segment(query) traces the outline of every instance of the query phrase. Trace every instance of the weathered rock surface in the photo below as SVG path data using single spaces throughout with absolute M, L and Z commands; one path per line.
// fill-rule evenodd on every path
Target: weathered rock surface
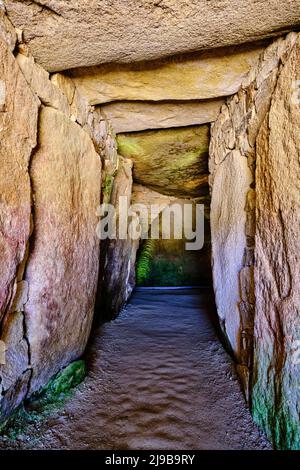
M 233 151 L 226 158 L 223 164 L 218 167 L 214 175 L 214 181 L 212 189 L 211 216 L 213 271 L 213 277 L 216 305 L 222 328 L 228 339 L 235 353 L 239 354 L 240 330 L 240 324 L 239 305 L 240 297 L 239 274 L 243 266 L 243 259 L 246 242 L 245 225 L 246 221 L 245 198 L 252 180 L 251 173 L 247 163 L 247 159 L 237 151 Z
M 291 33 L 286 39 L 281 38 L 268 47 L 262 55 L 257 66 L 252 69 L 239 92 L 222 107 L 222 113 L 212 127 L 209 164 L 210 174 L 210 184 L 212 188 L 211 218 L 212 222 L 212 249 L 214 284 L 219 315 L 224 329 L 233 329 L 227 337 L 240 363 L 240 372 L 244 382 L 244 388 L 248 390 L 248 369 L 252 364 L 254 304 L 253 278 L 255 219 L 255 193 L 252 183 L 255 179 L 255 144 L 260 127 L 269 108 L 276 83 L 280 61 L 288 54 L 295 40 L 296 34 Z M 241 178 L 234 169 L 234 164 L 240 161 Z M 232 243 L 235 237 L 240 239 L 234 250 Z M 225 274 L 230 265 L 231 277 Z M 236 224 L 227 222 L 233 218 L 236 220 Z M 239 215 L 234 214 L 238 206 Z M 235 201 L 234 194 L 239 194 Z
M 139 244 L 139 240 L 123 239 L 119 238 L 119 225 L 122 224 L 117 214 L 117 229 L 116 238 L 111 240 L 107 240 L 105 258 L 103 277 L 99 279 L 100 307 L 99 305 L 101 319 L 110 319 L 115 317 L 126 302 L 131 294 L 135 284 L 135 266 L 136 254 Z M 110 201 L 118 213 L 120 205 L 119 196 L 125 197 L 129 208 L 131 202 L 132 186 L 132 162 L 128 159 L 119 158 L 118 169 L 114 179 Z
M 25 256 L 26 248 L 30 232 L 31 202 L 31 191 L 28 171 L 31 155 L 36 144 L 36 131 L 39 102 L 28 86 L 14 59 L 7 45 L 1 41 L 0 46 L 1 64 L 0 77 L 0 130 L 1 144 L 0 151 L 1 165 L 0 192 L 1 196 L 0 215 L 1 253 L 0 300 L 0 320 L 9 309 L 15 296 L 17 271 Z
M 155 129 L 181 127 L 208 123 L 215 121 L 220 112 L 220 109 L 224 101 L 221 99 L 207 101 L 173 102 L 117 102 L 101 106 L 102 111 L 112 124 L 113 128 L 116 133 L 120 133 Z
M 299 374 L 293 359 L 297 353 L 295 347 L 299 333 L 297 302 L 299 294 L 296 286 L 298 282 L 297 249 L 299 242 L 297 232 L 298 202 L 298 173 L 299 103 L 299 89 L 297 78 L 299 71 L 299 35 L 292 33 L 270 45 L 262 55 L 257 67 L 251 70 L 240 91 L 223 107 L 221 115 L 213 126 L 210 153 L 210 181 L 212 189 L 211 219 L 212 223 L 213 271 L 218 311 L 221 318 L 225 310 L 225 330 L 234 328 L 236 336 L 227 335 L 239 363 L 238 369 L 247 395 L 252 394 L 252 411 L 256 420 L 264 429 L 277 447 L 288 448 L 299 448 Z M 244 162 L 243 177 L 237 178 L 234 172 L 228 170 L 229 160 L 235 158 Z M 223 266 L 227 267 L 233 265 L 231 276 L 231 308 L 226 312 L 230 302 L 222 288 L 228 281 L 227 274 L 223 272 Z M 230 202 L 233 192 L 239 200 L 239 222 L 243 221 L 244 227 L 230 223 L 237 201 Z M 238 263 L 233 262 L 238 248 L 230 248 L 232 236 L 237 236 L 239 232 L 244 236 L 239 249 Z M 220 240 L 220 228 L 232 235 Z M 255 363 L 253 377 L 249 384 L 249 375 L 253 369 L 253 343 Z M 218 256 L 223 248 L 229 249 L 225 257 Z M 248 173 L 248 184 L 243 184 Z M 244 254 L 242 258 L 242 246 L 244 242 Z
M 71 2 L 67 0 L 5 0 L 9 16 L 14 25 L 24 31 L 24 37 L 29 46 L 34 57 L 49 71 L 57 71 L 82 66 L 90 66 L 109 62 L 120 63 L 155 59 L 180 53 L 215 48 L 249 42 L 276 35 L 291 29 L 299 24 L 300 6 L 297 1 L 289 0 L 282 2 L 275 0 L 260 1 L 252 0 L 225 0 L 221 1 L 191 0 L 148 0 L 142 3 L 135 0 L 100 0 L 79 0 Z
M 62 112 L 68 116 L 71 115 L 67 98 L 59 89 L 59 88 L 52 84 L 49 78 L 49 73 L 45 71 L 42 67 L 36 64 L 33 57 L 28 57 L 22 54 L 18 54 L 16 58 L 17 62 L 26 80 L 30 87 L 37 95 L 43 104 L 50 106 Z
M 209 166 L 212 197 L 211 209 L 214 287 L 221 326 L 235 355 L 246 395 L 251 394 L 252 414 L 278 448 L 300 449 L 299 334 L 299 224 L 300 38 L 295 32 L 276 41 L 263 51 L 267 42 L 241 46 L 244 42 L 270 37 L 299 23 L 300 5 L 293 1 L 279 2 L 236 2 L 185 2 L 147 0 L 138 6 L 133 2 L 108 1 L 6 0 L 8 17 L 0 0 L 0 292 L 0 419 L 4 418 L 27 396 L 42 386 L 60 369 L 83 353 L 90 332 L 99 273 L 104 319 L 114 317 L 127 300 L 134 285 L 135 261 L 139 240 L 119 239 L 102 243 L 103 253 L 99 270 L 98 207 L 100 202 L 112 202 L 118 209 L 119 195 L 131 199 L 133 178 L 137 184 L 131 201 L 167 205 L 176 198 L 207 200 L 209 126 L 202 124 L 214 121 L 225 96 L 237 93 L 223 105 L 221 113 L 212 129 Z M 109 117 L 118 135 L 119 158 L 114 131 L 104 116 Z M 75 68 L 63 74 L 49 72 Z
M 300 35 L 289 57 L 283 61 L 284 65 L 280 74 L 269 111 L 260 130 L 257 143 L 256 180 L 257 203 L 256 212 L 257 222 L 255 256 L 256 260 L 255 273 L 255 296 L 256 300 L 255 329 L 255 356 L 253 402 L 253 410 L 255 419 L 267 432 L 278 448 L 300 449 L 300 363 L 299 359 L 300 343 L 300 260 L 299 256 L 300 236 L 300 211 L 299 186 L 300 176 L 299 153 L 300 121 L 300 97 L 299 88 L 300 66 Z
M 81 355 L 84 349 L 89 335 L 93 314 L 97 282 L 99 258 L 99 240 L 96 233 L 98 219 L 96 213 L 100 198 L 101 162 L 87 133 L 61 113 L 51 108 L 43 108 L 40 115 L 39 130 L 39 146 L 31 165 L 31 176 L 34 195 L 34 214 L 35 224 L 30 254 L 27 265 L 26 277 L 29 287 L 28 300 L 25 306 L 25 313 L 33 374 L 30 391 L 34 391 L 44 384 L 61 368 Z
M 125 134 L 117 135 L 118 150 L 121 155 L 132 160 L 134 165 L 133 170 L 133 180 L 163 194 L 179 197 L 191 197 L 206 196 L 207 192 L 208 170 L 207 165 L 208 157 L 209 127 L 204 125 L 193 127 Z
M 5 13 L 5 8 L 3 3 L 1 1 L 0 6 L 0 37 L 2 41 L 8 45 L 11 51 L 13 51 L 15 47 L 17 39 L 17 35 L 15 29 L 9 20 L 6 14 Z
M 69 105 L 69 109 L 71 120 L 78 122 L 81 126 L 85 126 L 87 131 L 91 133 L 92 128 L 91 124 L 94 119 L 94 109 L 90 106 L 86 97 L 79 92 L 74 83 L 72 79 L 64 75 L 60 74 L 55 74 L 51 76 L 51 82 L 52 86 L 59 88 L 64 95 L 67 99 Z M 93 131 L 91 135 L 94 141 Z M 98 117 L 96 121 L 99 121 Z
M 125 65 L 118 65 L 112 64 L 95 67 L 77 69 L 70 71 L 70 75 L 81 93 L 86 96 L 92 105 L 101 104 L 113 101 L 130 100 L 158 101 L 165 100 L 203 100 L 231 95 L 237 91 L 250 69 L 256 62 L 263 49 L 262 45 L 255 45 L 239 48 L 222 49 L 217 51 L 193 54 L 188 56 L 174 57 L 160 61 Z
M 16 59 L 21 70 L 28 84 L 43 104 L 58 110 L 65 114 L 70 120 L 79 124 L 88 132 L 94 143 L 97 150 L 101 145 L 98 140 L 105 140 L 103 125 L 101 122 L 106 120 L 99 109 L 97 110 L 92 106 L 90 106 L 86 97 L 80 93 L 72 79 L 69 77 L 58 73 L 50 76 L 48 72 L 39 65 L 24 47 L 24 51 L 17 54 Z
M 4 360 L 5 364 L 0 364 L 0 387 L 1 395 L 0 402 L 1 414 L 5 416 L 11 410 L 13 403 L 18 404 L 26 394 L 29 377 L 27 370 L 29 366 L 29 354 L 23 324 L 23 319 L 21 302 L 17 302 L 21 288 L 24 265 L 26 259 L 28 242 L 31 230 L 31 187 L 29 173 L 29 167 L 31 159 L 37 140 L 37 126 L 39 102 L 28 86 L 10 50 L 10 45 L 3 42 L 1 34 L 0 43 L 0 189 L 0 310 L 1 331 L 0 338 L 4 343 L 6 350 Z M 5 27 L 0 19 L 1 31 Z

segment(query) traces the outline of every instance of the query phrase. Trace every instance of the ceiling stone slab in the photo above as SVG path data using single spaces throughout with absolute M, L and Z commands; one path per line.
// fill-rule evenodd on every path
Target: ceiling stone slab
M 101 107 L 102 110 L 110 121 L 116 133 L 133 132 L 151 129 L 158 129 L 180 127 L 203 124 L 212 122 L 216 120 L 220 112 L 221 107 L 224 102 L 223 98 L 215 100 L 203 101 L 169 102 L 120 102 L 110 103 Z
M 15 26 L 24 31 L 24 37 L 37 61 L 49 71 L 57 71 L 84 66 L 91 66 L 109 62 L 122 63 L 156 59 L 172 55 L 250 42 L 273 36 L 282 32 L 293 29 L 299 24 L 300 12 L 300 2 L 293 0 L 149 0 L 140 1 L 134 0 L 6 0 L 5 3 L 9 17 Z
M 121 134 L 117 135 L 118 150 L 119 154 L 126 158 L 130 158 L 133 162 L 133 177 L 134 181 L 162 194 L 182 198 L 205 198 L 208 193 L 208 159 L 209 129 L 207 125 L 182 128 Z
M 76 85 L 82 94 L 88 98 L 90 105 L 95 105 L 115 101 L 129 100 L 138 101 L 185 100 L 204 100 L 231 95 L 237 92 L 243 80 L 251 68 L 257 61 L 264 48 L 261 44 L 219 49 L 218 51 L 202 52 L 169 58 L 154 62 L 147 62 L 135 64 L 110 64 L 94 67 L 76 69 L 69 72 Z

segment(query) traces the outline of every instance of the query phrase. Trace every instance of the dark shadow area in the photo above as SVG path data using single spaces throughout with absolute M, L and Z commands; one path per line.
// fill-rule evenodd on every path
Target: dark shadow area
M 202 250 L 196 251 L 187 251 L 185 248 L 185 240 L 163 240 L 148 240 L 142 244 L 138 254 L 137 277 L 137 286 L 161 286 L 165 287 L 172 286 L 198 286 L 209 287 L 212 281 L 210 261 L 210 248 L 207 243 Z

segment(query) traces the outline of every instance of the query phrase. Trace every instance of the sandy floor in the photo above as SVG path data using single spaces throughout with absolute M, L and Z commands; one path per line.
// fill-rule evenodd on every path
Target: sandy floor
M 234 371 L 232 362 L 219 343 L 208 313 L 211 309 L 206 290 L 201 293 L 193 290 L 169 292 L 137 292 L 126 309 L 116 321 L 105 325 L 96 331 L 89 347 L 88 355 L 89 373 L 87 379 L 78 388 L 62 410 L 53 413 L 39 424 L 30 425 L 14 444 L 2 441 L 0 447 L 46 449 L 175 449 L 179 450 L 202 449 L 265 449 L 271 447 L 256 428 L 246 407 Z

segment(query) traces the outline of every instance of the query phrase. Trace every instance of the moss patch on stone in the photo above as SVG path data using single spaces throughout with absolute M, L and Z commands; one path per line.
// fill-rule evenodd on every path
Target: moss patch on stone
M 104 179 L 102 183 L 102 202 L 105 203 L 109 203 L 110 201 L 112 190 L 113 189 L 114 177 L 113 175 L 107 174 Z
M 272 443 L 275 449 L 282 450 L 300 450 L 300 421 L 293 418 L 291 409 L 289 409 L 289 398 L 283 395 L 276 401 L 276 394 L 274 386 L 273 388 L 274 378 L 269 379 L 269 384 L 263 384 L 261 379 L 258 377 L 256 369 L 254 370 L 255 376 L 255 384 L 252 391 L 252 402 L 251 411 L 255 422 L 264 432 Z M 267 370 L 268 362 L 262 358 L 260 365 L 261 369 Z
M 50 380 L 48 384 L 36 393 L 32 395 L 31 399 L 31 403 L 38 402 L 42 405 L 46 405 L 56 403 L 62 399 L 75 387 L 81 383 L 84 379 L 86 375 L 86 366 L 84 360 L 79 360 L 70 364 L 59 372 L 59 373 Z
M 43 419 L 43 415 L 41 413 L 34 411 L 29 412 L 23 404 L 15 410 L 9 418 L 0 425 L 0 437 L 8 439 L 13 441 L 19 438 L 29 425 L 36 425 Z
M 0 425 L 0 436 L 13 440 L 17 439 L 24 431 L 28 426 L 37 424 L 50 413 L 58 409 L 63 406 L 67 398 L 71 397 L 73 389 L 82 382 L 86 375 L 86 366 L 84 360 L 79 360 L 72 363 L 63 369 L 51 379 L 47 385 L 34 394 L 17 408 L 6 421 Z

